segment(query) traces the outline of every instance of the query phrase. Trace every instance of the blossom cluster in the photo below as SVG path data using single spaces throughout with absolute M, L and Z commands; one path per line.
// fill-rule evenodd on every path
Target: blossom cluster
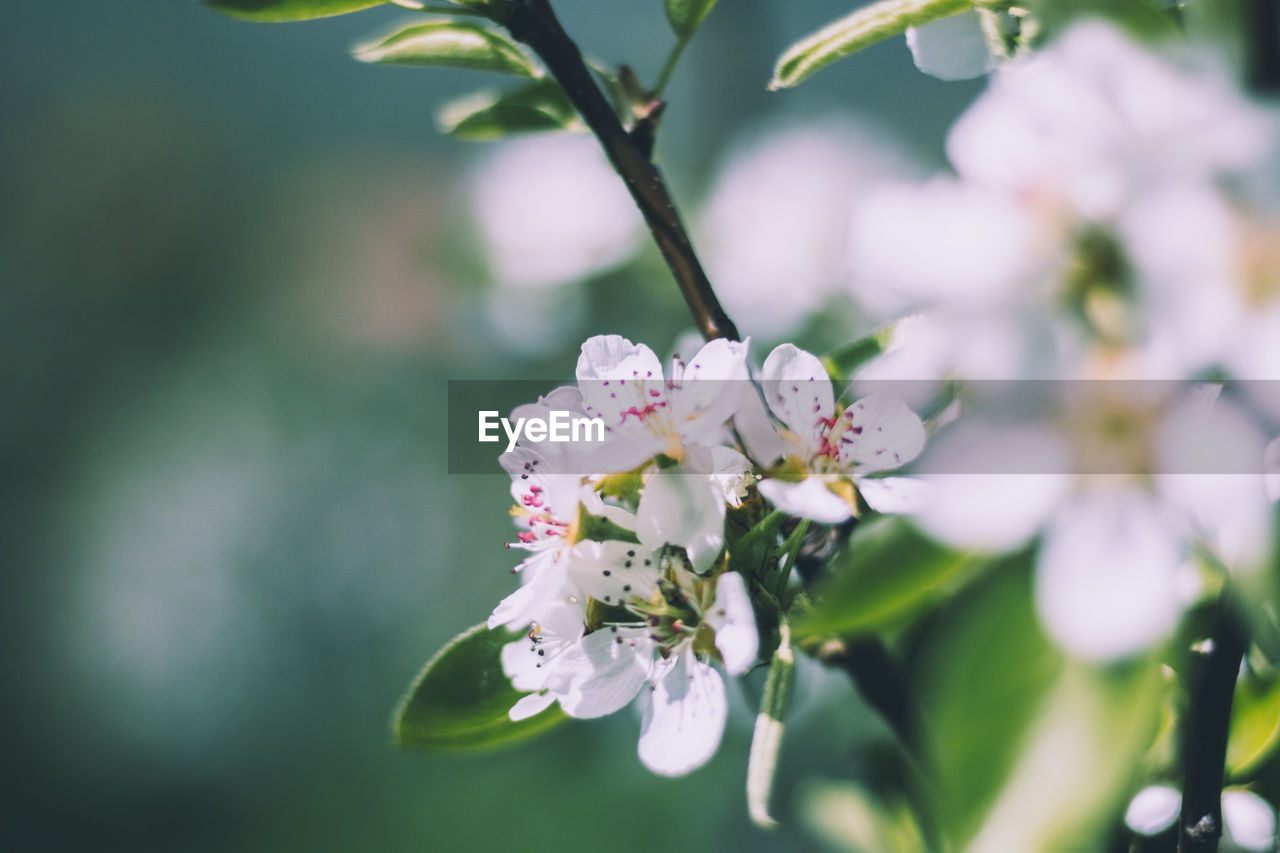
M 1032 547 L 1035 555 L 1035 605 L 1046 633 L 1071 657 L 1100 664 L 1141 654 L 1167 639 L 1214 572 L 1247 585 L 1259 579 L 1272 552 L 1272 504 L 1280 493 L 1280 400 L 1271 383 L 1223 384 L 1280 375 L 1280 169 L 1276 169 L 1280 124 L 1204 56 L 1160 54 L 1101 22 L 1085 22 L 1034 54 L 1002 62 L 988 89 L 955 124 L 946 143 L 952 171 L 927 179 L 852 176 L 794 186 L 780 173 L 764 206 L 726 177 L 730 203 L 710 205 L 709 255 L 727 294 L 746 294 L 734 313 L 764 335 L 790 329 L 834 287 L 881 326 L 885 353 L 864 367 L 859 379 L 920 380 L 921 396 L 877 391 L 842 405 L 822 360 L 788 343 L 775 347 L 757 368 L 745 343 L 717 340 L 665 370 L 651 349 L 616 336 L 595 336 L 583 344 L 575 386 L 558 389 L 515 416 L 567 411 L 606 421 L 604 447 L 519 446 L 501 457 L 513 483 L 522 585 L 495 609 L 489 623 L 522 632 L 503 654 L 504 670 L 525 696 L 510 712 L 517 720 L 557 704 L 571 717 L 596 717 L 640 699 L 642 762 L 659 773 L 682 774 L 707 760 L 719 742 L 727 711 L 724 677 L 743 674 L 772 648 L 801 538 L 779 535 L 807 521 L 834 526 L 869 511 L 908 514 L 921 530 L 945 545 L 992 555 Z M 772 266 L 716 263 L 718 245 L 730 258 L 751 256 L 723 235 L 751 234 L 731 212 L 763 219 L 782 197 L 807 210 L 856 180 L 858 201 L 841 207 L 847 226 L 794 226 L 810 262 L 796 265 L 796 286 L 771 288 Z M 1076 383 L 1029 417 L 963 392 L 932 413 L 928 454 L 922 408 L 941 386 L 972 379 Z M 993 456 L 1036 459 L 1035 470 L 988 472 L 972 462 Z M 742 543 L 758 530 L 773 557 L 753 563 Z M 918 56 L 948 34 L 936 27 L 911 36 Z M 924 454 L 914 473 L 899 471 Z
M 493 611 L 488 623 L 522 633 L 502 651 L 502 668 L 525 695 L 510 711 L 511 719 L 524 719 L 556 703 L 571 717 L 588 718 L 611 714 L 639 698 L 642 716 L 638 756 L 654 772 L 676 776 L 703 764 L 717 748 L 727 716 L 726 688 L 717 665 L 732 677 L 754 666 L 762 649 L 761 626 L 778 622 L 759 590 L 788 583 L 794 552 L 772 567 L 740 559 L 734 529 L 755 528 L 766 519 L 766 501 L 791 516 L 831 523 L 848 519 L 880 496 L 884 481 L 871 478 L 913 461 L 925 443 L 924 424 L 901 400 L 874 394 L 846 406 L 838 405 L 831 381 L 818 358 L 789 344 L 774 349 L 752 382 L 747 343 L 713 340 L 686 361 L 676 356 L 666 371 L 652 350 L 612 334 L 586 340 L 577 365 L 577 382 L 513 412 L 516 417 L 546 416 L 552 409 L 605 419 L 604 445 L 545 444 L 518 446 L 500 457 L 511 479 L 518 536 L 509 546 L 529 554 L 516 568 L 523 583 Z

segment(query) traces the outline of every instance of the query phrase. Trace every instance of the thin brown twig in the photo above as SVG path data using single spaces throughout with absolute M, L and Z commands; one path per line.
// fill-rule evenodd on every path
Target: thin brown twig
M 698 260 L 684 226 L 663 179 L 645 151 L 624 128 L 582 58 L 580 50 L 563 29 L 548 0 L 505 0 L 501 15 L 496 16 L 516 40 L 528 45 L 547 67 L 603 147 L 608 158 L 626 184 L 675 279 L 702 335 L 708 340 L 718 338 L 738 339 L 737 329 L 722 308 Z

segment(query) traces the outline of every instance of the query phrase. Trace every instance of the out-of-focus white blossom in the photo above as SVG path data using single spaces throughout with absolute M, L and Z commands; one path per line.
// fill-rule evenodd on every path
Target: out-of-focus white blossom
M 643 232 L 642 221 L 630 196 L 592 137 L 568 134 L 546 134 L 501 143 L 485 158 L 472 176 L 470 190 L 477 226 L 495 283 L 503 286 L 538 290 L 568 283 L 620 264 L 637 251 Z
M 767 132 L 733 154 L 717 178 L 700 220 L 701 254 L 724 307 L 742 328 L 770 340 L 794 330 L 840 288 L 847 250 L 846 222 L 868 188 L 905 170 L 905 161 L 871 131 L 855 125 L 827 124 Z
M 1223 827 L 1222 849 L 1263 853 L 1275 849 L 1277 825 L 1275 808 L 1260 796 L 1244 788 L 1232 787 L 1223 790 L 1221 800 Z M 1148 837 L 1158 835 L 1172 828 L 1181 811 L 1181 793 L 1175 788 L 1165 785 L 1154 785 L 1143 789 L 1131 800 L 1125 815 L 1125 824 L 1135 833 Z
M 1168 637 L 1199 588 L 1186 582 L 1192 549 L 1208 553 L 1244 574 L 1259 570 L 1269 549 L 1270 512 L 1263 488 L 1263 437 L 1231 402 L 1195 392 L 1173 400 L 1142 400 L 1131 387 L 1122 395 L 1099 394 L 1082 398 L 1073 410 L 1030 426 L 981 428 L 965 423 L 933 440 L 933 474 L 924 477 L 928 488 L 917 520 L 931 535 L 958 546 L 997 551 L 1015 549 L 1040 534 L 1035 589 L 1036 606 L 1047 633 L 1069 654 L 1089 661 L 1108 661 L 1135 655 Z M 986 462 L 1005 466 L 999 474 L 981 471 Z
M 991 71 L 996 65 L 991 55 L 979 11 L 975 9 L 934 21 L 918 27 L 910 27 L 906 33 L 906 40 L 916 66 L 923 72 L 943 80 L 962 80 L 981 76 Z

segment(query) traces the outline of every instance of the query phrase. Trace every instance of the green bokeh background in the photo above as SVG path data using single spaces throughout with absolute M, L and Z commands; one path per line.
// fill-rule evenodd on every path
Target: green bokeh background
M 511 354 L 479 318 L 485 270 L 471 234 L 460 177 L 483 149 L 439 138 L 431 119 L 437 104 L 493 80 L 463 73 L 360 66 L 346 55 L 352 42 L 410 13 L 395 9 L 297 25 L 251 25 L 224 19 L 187 0 L 62 0 L 7 5 L 0 34 L 0 340 L 4 398 L 0 408 L 0 610 L 5 766 L 0 845 L 9 850 L 741 850 L 810 849 L 814 842 L 792 827 L 766 837 L 749 827 L 742 793 L 752 700 L 763 674 L 748 680 L 719 754 L 706 769 L 674 782 L 647 774 L 635 759 L 635 715 L 571 725 L 528 747 L 478 758 L 401 753 L 387 744 L 387 716 L 421 663 L 452 635 L 479 621 L 513 585 L 504 478 L 447 476 L 445 390 L 447 379 L 571 376 L 577 341 L 534 361 Z M 764 92 L 774 58 L 791 41 L 853 5 L 832 0 L 726 0 L 712 14 L 673 82 L 659 151 L 680 201 L 695 208 L 727 146 L 761 122 L 855 113 L 876 119 L 937 165 L 945 129 L 981 85 L 941 83 L 916 73 L 900 38 L 830 69 L 793 93 Z M 789 732 L 778 805 L 785 819 L 798 777 L 872 772 L 852 764 L 854 743 L 888 744 L 884 732 L 842 682 L 815 680 Z M 586 332 L 617 332 L 665 351 L 689 320 L 651 250 L 630 266 L 589 283 Z M 571 32 L 593 54 L 653 77 L 671 40 L 657 0 L 560 0 L 556 5 Z

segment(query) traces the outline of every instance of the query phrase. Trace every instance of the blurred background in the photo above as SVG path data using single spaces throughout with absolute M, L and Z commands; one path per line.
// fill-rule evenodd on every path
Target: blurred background
M 323 850 L 649 850 L 661 838 L 684 849 L 821 849 L 821 837 L 794 827 L 768 838 L 749 828 L 743 793 L 751 698 L 741 696 L 720 754 L 706 769 L 676 781 L 650 776 L 634 757 L 638 721 L 632 713 L 569 726 L 518 750 L 471 758 L 403 753 L 388 745 L 387 717 L 421 664 L 451 636 L 481 620 L 512 587 L 506 476 L 448 476 L 444 440 L 447 379 L 569 378 L 584 337 L 616 332 L 668 353 L 690 324 L 671 281 L 588 138 L 565 136 L 486 145 L 452 141 L 435 130 L 434 112 L 448 100 L 497 82 L 480 74 L 363 66 L 347 56 L 352 44 L 411 13 L 383 10 L 297 25 L 252 25 L 225 19 L 188 0 L 66 0 L 10 5 L 0 37 L 0 251 L 4 405 L 0 406 L 0 629 L 3 633 L 4 849 Z M 675 74 L 658 153 L 730 313 L 758 348 L 784 337 L 815 347 L 853 338 L 863 320 L 840 293 L 844 221 L 865 182 L 939 167 L 945 130 L 982 84 L 941 82 L 918 73 L 898 38 L 785 93 L 764 91 L 774 60 L 787 44 L 856 5 L 844 0 L 736 0 L 716 8 Z M 778 811 L 788 818 L 799 768 L 838 778 L 871 771 L 850 764 L 890 740 L 842 681 L 808 672 L 784 759 Z M 671 41 L 659 0 L 558 0 L 555 7 L 585 51 L 653 80 Z

